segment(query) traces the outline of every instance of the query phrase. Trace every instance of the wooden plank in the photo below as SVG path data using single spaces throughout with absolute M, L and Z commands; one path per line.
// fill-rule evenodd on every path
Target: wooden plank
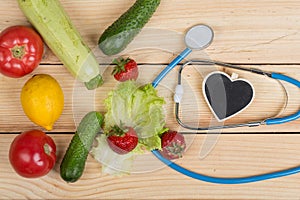
M 41 66 L 33 73 L 46 73 L 55 77 L 62 86 L 65 96 L 65 107 L 62 115 L 55 125 L 53 131 L 49 133 L 56 141 L 58 161 L 54 168 L 47 176 L 37 179 L 25 179 L 18 176 L 11 167 L 8 160 L 9 146 L 16 135 L 15 133 L 37 128 L 23 113 L 19 98 L 22 86 L 31 75 L 18 79 L 11 79 L 0 75 L 0 170 L 0 199 L 170 199 L 299 199 L 299 174 L 263 182 L 240 185 L 217 185 L 194 180 L 184 176 L 164 166 L 149 153 L 136 159 L 134 173 L 129 176 L 117 177 L 101 174 L 101 165 L 89 155 L 84 175 L 77 183 L 66 184 L 59 176 L 59 165 L 72 136 L 61 132 L 74 132 L 78 123 L 83 115 L 90 110 L 97 110 L 104 113 L 103 101 L 109 91 L 116 87 L 117 83 L 110 75 L 111 67 L 104 65 L 117 56 L 104 56 L 97 47 L 98 38 L 107 27 L 136 1 L 108 0 L 103 1 L 93 0 L 80 1 L 76 0 L 60 0 L 84 39 L 96 55 L 105 78 L 105 85 L 90 93 L 69 74 L 50 50 L 46 49 Z M 170 1 L 161 1 L 160 7 L 142 31 L 121 55 L 132 56 L 140 65 L 140 83 L 149 83 L 185 46 L 183 40 L 185 30 L 196 24 L 203 23 L 211 26 L 215 32 L 215 37 L 211 46 L 204 51 L 194 51 L 187 59 L 196 58 L 214 59 L 234 63 L 248 64 L 245 67 L 253 67 L 265 70 L 279 72 L 300 79 L 299 51 L 300 45 L 299 23 L 300 2 L 296 0 L 281 1 L 273 0 L 250 0 L 246 1 L 234 0 L 189 0 L 185 1 L 174 0 Z M 249 176 L 299 166 L 299 120 L 282 125 L 242 128 L 214 131 L 202 131 L 200 135 L 192 134 L 185 135 L 188 145 L 188 149 L 183 158 L 176 162 L 187 168 L 205 174 L 222 177 L 232 177 Z M 240 123 L 265 119 L 276 115 L 285 116 L 296 112 L 299 108 L 299 89 L 288 84 L 283 84 L 287 91 L 288 102 L 286 107 L 285 89 L 276 81 L 244 72 L 222 68 L 198 66 L 194 65 L 185 69 L 183 75 L 185 94 L 182 104 L 183 111 L 180 113 L 186 123 L 203 126 L 217 124 L 203 99 L 201 88 L 202 80 L 208 72 L 218 69 L 227 73 L 237 72 L 240 77 L 248 79 L 254 86 L 257 95 L 250 107 L 225 123 Z M 176 123 L 173 112 L 174 108 L 173 96 L 177 75 L 177 69 L 171 72 L 158 87 L 159 94 L 165 98 L 167 103 L 165 107 L 167 126 L 178 131 L 191 132 L 182 128 Z M 30 25 L 18 7 L 15 0 L 0 0 L 0 31 L 9 26 L 16 25 Z
M 16 135 L 10 135 L 2 135 L 0 142 L 0 156 L 1 160 L 0 167 L 0 187 L 1 199 L 105 199 L 122 199 L 126 198 L 133 199 L 246 199 L 250 198 L 257 199 L 299 199 L 299 174 L 261 182 L 239 185 L 222 185 L 207 183 L 189 178 L 163 166 L 154 170 L 141 173 L 134 173 L 128 176 L 117 177 L 101 174 L 101 164 L 97 163 L 90 155 L 83 175 L 78 182 L 70 184 L 65 183 L 59 176 L 59 165 L 72 135 L 56 134 L 50 136 L 54 138 L 57 145 L 58 153 L 57 151 L 58 161 L 54 168 L 47 176 L 36 179 L 26 179 L 19 176 L 14 172 L 9 163 L 8 158 L 8 152 L 10 143 Z M 233 135 L 227 134 L 220 137 L 217 144 L 210 153 L 206 157 L 201 159 L 198 157 L 201 146 L 205 136 L 201 135 L 196 136 L 182 159 L 177 161 L 177 163 L 195 171 L 212 176 L 227 177 L 236 177 L 247 176 L 275 171 L 292 167 L 299 165 L 300 147 L 298 143 L 300 135 L 291 134 L 279 135 L 266 135 L 262 134 L 244 135 Z M 146 161 L 150 165 L 152 164 Z
M 244 111 L 226 122 L 226 124 L 237 123 L 243 123 L 251 121 L 263 120 L 267 118 L 273 117 L 279 113 L 283 116 L 296 112 L 299 107 L 299 88 L 284 83 L 288 93 L 288 101 L 285 109 L 286 98 L 284 89 L 277 81 L 246 72 L 243 72 L 214 67 L 192 65 L 186 68 L 183 72 L 182 79 L 185 90 L 185 94 L 181 104 L 182 110 L 181 115 L 184 121 L 189 124 L 202 126 L 213 125 L 215 122 L 209 109 L 204 100 L 201 88 L 202 82 L 207 73 L 213 70 L 218 70 L 225 71 L 230 75 L 232 72 L 239 73 L 240 77 L 249 80 L 253 85 L 255 89 L 255 98 L 252 104 Z M 106 112 L 103 102 L 109 92 L 116 87 L 117 83 L 110 74 L 113 66 L 100 66 L 105 82 L 103 86 L 94 91 L 87 91 L 82 83 L 76 82 L 73 78 L 62 65 L 42 65 L 33 73 L 46 73 L 51 75 L 58 80 L 62 87 L 65 97 L 65 107 L 62 115 L 54 126 L 53 132 L 71 132 L 75 131 L 76 125 L 86 113 L 92 110 L 97 110 L 103 113 Z M 20 93 L 23 85 L 29 79 L 31 75 L 18 79 L 12 79 L 0 75 L 0 132 L 19 132 L 37 127 L 24 115 L 20 102 Z M 180 131 L 188 131 L 179 127 L 175 120 L 174 115 L 174 105 L 173 100 L 174 90 L 177 83 L 177 67 L 161 83 L 157 88 L 160 96 L 164 97 L 166 101 L 165 105 L 167 126 Z M 248 128 L 242 128 L 223 130 L 221 132 L 299 132 L 299 120 L 287 124 L 272 126 L 264 126 Z M 140 75 L 138 82 L 142 84 L 150 83 L 163 68 L 163 65 L 139 65 Z M 299 66 L 280 65 L 278 66 L 250 66 L 264 69 L 268 71 L 274 70 L 278 72 L 282 71 L 286 74 L 296 78 L 300 78 Z
M 181 1 L 177 0 L 170 1 L 162 1 L 159 8 L 141 34 L 134 41 L 123 54 L 130 54 L 141 62 L 148 63 L 166 63 L 170 61 L 170 55 L 179 53 L 184 48 L 183 39 L 183 34 L 190 27 L 196 24 L 203 23 L 211 26 L 215 32 L 215 39 L 211 46 L 204 52 L 195 51 L 191 57 L 200 57 L 204 54 L 213 59 L 237 63 L 299 63 L 298 58 L 300 36 L 297 26 L 299 22 L 300 2 L 297 0 L 281 1 L 273 0 L 263 0 L 259 1 L 255 0 L 244 1 L 234 0 L 203 0 L 200 4 L 198 0 Z M 97 44 L 98 39 L 102 32 L 128 8 L 132 5 L 134 1 L 114 0 L 101 1 L 89 0 L 85 1 L 71 0 L 61 0 L 62 4 L 70 16 L 75 25 L 83 36 L 84 39 L 94 51 L 98 51 Z M 16 25 L 21 24 L 28 25 L 28 22 L 19 9 L 16 1 L 10 0 L 1 0 L 1 6 L 0 11 L 1 15 L 0 30 L 12 25 Z M 55 63 L 59 62 L 55 56 L 48 50 L 45 56 L 43 62 L 48 63 Z M 105 57 L 100 60 L 101 64 L 112 59 Z

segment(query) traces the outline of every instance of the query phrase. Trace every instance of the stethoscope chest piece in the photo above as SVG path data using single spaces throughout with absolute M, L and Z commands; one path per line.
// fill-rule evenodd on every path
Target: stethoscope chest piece
M 201 24 L 193 26 L 189 29 L 185 36 L 185 45 L 191 49 L 196 49 L 201 50 L 199 49 L 204 49 L 209 46 L 212 42 L 214 37 L 214 33 L 212 29 L 208 26 L 206 25 Z

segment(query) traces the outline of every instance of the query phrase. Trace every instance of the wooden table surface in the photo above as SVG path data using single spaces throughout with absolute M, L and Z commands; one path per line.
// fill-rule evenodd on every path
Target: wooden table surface
M 203 182 L 182 175 L 155 161 L 152 155 L 148 155 L 151 162 L 138 163 L 141 168 L 130 175 L 115 177 L 101 173 L 101 164 L 89 156 L 83 176 L 78 182 L 70 184 L 63 181 L 59 175 L 59 165 L 80 118 L 88 109 L 94 109 L 104 113 L 103 100 L 107 94 L 117 83 L 109 74 L 112 68 L 106 64 L 113 58 L 102 56 L 97 47 L 97 41 L 102 32 L 129 7 L 136 1 L 132 0 L 60 0 L 63 6 L 89 46 L 96 54 L 105 78 L 104 86 L 84 96 L 84 89 L 67 71 L 58 59 L 47 49 L 41 64 L 33 73 L 47 73 L 56 78 L 62 86 L 65 96 L 65 109 L 49 135 L 56 141 L 58 161 L 53 170 L 46 176 L 36 179 L 26 179 L 17 175 L 10 166 L 8 159 L 9 146 L 16 135 L 23 131 L 40 128 L 29 121 L 22 111 L 19 98 L 21 88 L 31 75 L 18 79 L 11 79 L 0 75 L 0 199 L 8 199 L 134 199 L 300 199 L 300 175 L 296 174 L 286 177 L 259 182 L 239 185 L 221 185 Z M 300 2 L 296 0 L 168 0 L 162 0 L 160 7 L 140 34 L 121 55 L 128 55 L 136 59 L 139 64 L 140 73 L 139 82 L 149 82 L 184 48 L 183 37 L 186 30 L 196 24 L 207 24 L 213 28 L 215 35 L 213 43 L 204 51 L 194 51 L 187 59 L 208 58 L 285 74 L 300 80 Z M 265 173 L 298 166 L 300 162 L 300 136 L 299 131 L 300 119 L 286 124 L 201 132 L 187 135 L 188 148 L 183 158 L 175 162 L 194 171 L 217 177 L 241 177 Z M 281 113 L 282 116 L 291 114 L 299 110 L 299 89 L 284 83 L 288 96 L 288 102 L 285 109 L 286 96 L 283 88 L 277 81 L 244 72 L 214 67 L 203 67 L 194 65 L 184 71 L 183 77 L 189 91 L 183 103 L 184 111 L 182 115 L 188 123 L 207 125 L 215 123 L 201 95 L 201 84 L 204 76 L 207 72 L 218 69 L 230 74 L 234 72 L 247 79 L 253 84 L 256 92 L 254 101 L 247 109 L 226 123 L 240 123 L 269 118 Z M 172 97 L 176 81 L 177 69 L 171 72 L 158 88 L 159 94 L 165 97 L 167 104 L 165 108 L 168 127 L 179 131 L 189 132 L 177 124 L 174 118 Z M 13 0 L 0 0 L 0 30 L 13 25 L 30 25 Z

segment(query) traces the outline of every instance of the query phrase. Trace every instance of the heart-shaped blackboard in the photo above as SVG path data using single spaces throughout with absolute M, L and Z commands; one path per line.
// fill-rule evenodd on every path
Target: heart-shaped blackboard
M 253 100 L 254 96 L 254 90 L 252 84 L 248 81 L 244 79 L 232 79 L 225 73 L 217 71 L 211 73 L 204 79 L 203 84 L 203 93 L 208 104 L 212 112 L 218 121 L 223 121 L 239 113 L 249 106 Z

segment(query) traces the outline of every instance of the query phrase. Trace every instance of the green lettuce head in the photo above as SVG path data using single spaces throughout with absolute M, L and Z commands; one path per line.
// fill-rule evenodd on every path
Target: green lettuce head
M 147 84 L 139 87 L 135 81 L 127 81 L 119 84 L 117 88 L 109 93 L 108 97 L 105 101 L 105 105 L 108 112 L 105 114 L 104 133 L 108 134 L 111 128 L 116 125 L 120 127 L 130 127 L 134 128 L 137 134 L 139 139 L 139 145 L 135 148 L 134 152 L 140 152 L 145 149 L 150 151 L 156 149 L 161 149 L 161 140 L 160 138 L 161 134 L 167 130 L 164 126 L 165 126 L 165 117 L 164 113 L 163 106 L 165 102 L 163 98 L 158 96 L 157 92 L 151 84 Z

